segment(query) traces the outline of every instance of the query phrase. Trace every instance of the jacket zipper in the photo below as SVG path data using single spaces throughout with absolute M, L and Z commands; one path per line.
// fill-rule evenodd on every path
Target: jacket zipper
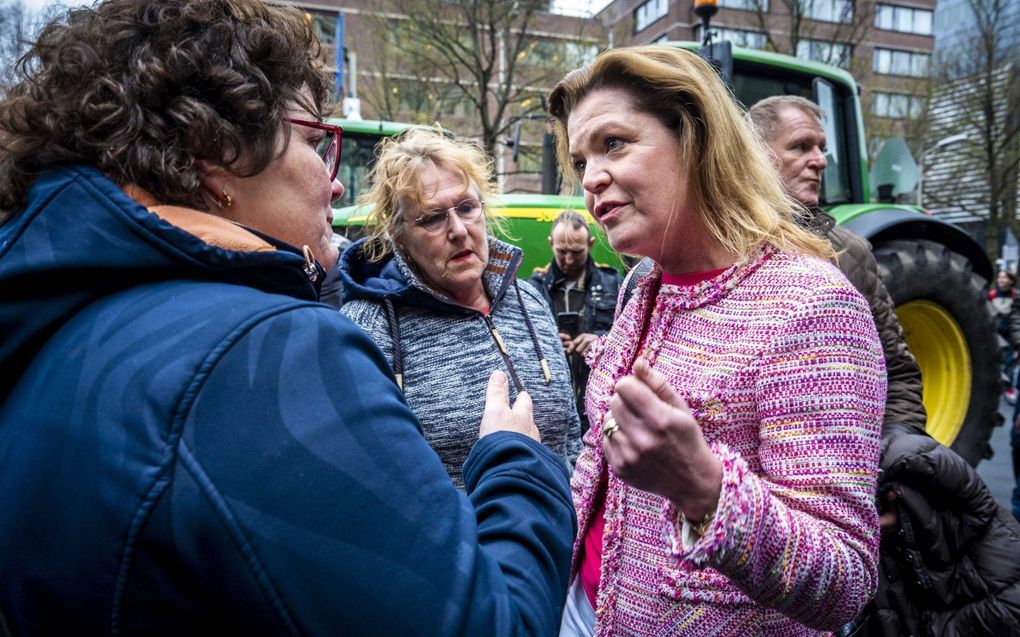
M 525 391 L 510 357 L 504 341 L 491 319 L 489 315 L 480 313 L 488 328 L 491 336 L 494 340 L 508 370 L 514 385 L 518 393 Z

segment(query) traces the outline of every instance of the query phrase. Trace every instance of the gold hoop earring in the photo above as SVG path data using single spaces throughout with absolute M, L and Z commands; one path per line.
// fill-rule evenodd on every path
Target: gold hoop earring
M 220 209 L 228 209 L 232 206 L 233 200 L 231 196 L 223 188 L 222 192 L 221 197 L 216 198 L 215 202 L 216 206 Z

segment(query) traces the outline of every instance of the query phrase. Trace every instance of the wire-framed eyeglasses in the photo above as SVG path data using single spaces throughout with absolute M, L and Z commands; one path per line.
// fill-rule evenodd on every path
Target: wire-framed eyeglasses
M 465 224 L 476 222 L 482 215 L 484 208 L 484 202 L 474 198 L 467 198 L 448 208 L 433 208 L 414 220 L 415 224 L 429 233 L 437 233 L 448 229 L 450 214 L 455 214 Z
M 330 175 L 331 182 L 335 179 L 340 165 L 343 129 L 339 126 L 318 121 L 289 118 L 284 120 L 292 124 L 325 131 L 325 136 L 317 145 L 316 151 L 323 160 Z

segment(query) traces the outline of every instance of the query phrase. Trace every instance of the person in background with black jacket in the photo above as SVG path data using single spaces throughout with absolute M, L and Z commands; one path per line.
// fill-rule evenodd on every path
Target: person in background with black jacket
M 1016 282 L 1016 276 L 1013 272 L 1006 270 L 1000 270 L 997 274 L 994 284 L 988 292 L 988 299 L 995 313 L 997 333 L 1007 341 L 1007 346 L 1002 358 L 1003 373 L 1008 380 L 1004 394 L 1008 403 L 1014 406 L 1017 402 L 1017 380 L 1015 370 L 1016 352 L 1010 332 L 1010 315 L 1017 295 Z
M 589 254 L 595 240 L 585 217 L 577 211 L 568 209 L 561 211 L 553 223 L 549 240 L 554 258 L 548 266 L 535 269 L 529 280 L 542 294 L 557 319 L 564 351 L 569 360 L 573 389 L 583 433 L 587 431 L 588 425 L 584 402 L 585 389 L 590 371 L 584 359 L 584 355 L 597 338 L 606 334 L 612 326 L 621 280 L 619 273 L 611 266 L 596 264 Z M 577 330 L 565 331 L 566 321 L 560 315 L 578 314 Z
M 1010 437 L 1012 462 L 1015 482 L 1011 500 L 1013 516 L 1020 522 L 1020 401 L 1014 401 L 1016 404 L 1011 425 Z M 1020 303 L 1013 302 L 1008 317 L 1008 339 L 1015 353 L 1020 351 Z M 1011 390 L 1016 391 L 1016 387 L 1010 387 Z M 1011 376 L 1011 385 L 1013 380 Z
M 879 501 L 882 532 L 879 589 L 870 614 L 846 629 L 846 634 L 873 635 L 996 635 L 1014 634 L 1020 617 L 1020 527 L 993 499 L 987 487 L 968 463 L 925 433 L 926 414 L 922 401 L 921 374 L 909 351 L 891 299 L 881 279 L 868 241 L 840 225 L 818 207 L 822 175 L 826 167 L 826 137 L 821 124 L 824 114 L 815 103 L 797 96 L 779 96 L 762 99 L 748 113 L 773 155 L 779 175 L 790 195 L 804 206 L 803 222 L 817 233 L 827 237 L 838 252 L 838 267 L 869 301 L 884 350 L 888 376 L 888 396 L 884 416 Z

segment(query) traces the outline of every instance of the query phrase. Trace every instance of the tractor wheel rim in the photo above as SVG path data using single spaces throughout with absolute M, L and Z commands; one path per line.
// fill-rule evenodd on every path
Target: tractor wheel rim
M 958 322 L 941 306 L 931 301 L 914 300 L 897 307 L 896 312 L 902 326 L 908 346 L 916 359 L 921 370 L 924 388 L 923 401 L 927 414 L 927 431 L 942 444 L 950 447 L 961 431 L 970 401 L 973 375 L 970 355 L 965 335 Z

